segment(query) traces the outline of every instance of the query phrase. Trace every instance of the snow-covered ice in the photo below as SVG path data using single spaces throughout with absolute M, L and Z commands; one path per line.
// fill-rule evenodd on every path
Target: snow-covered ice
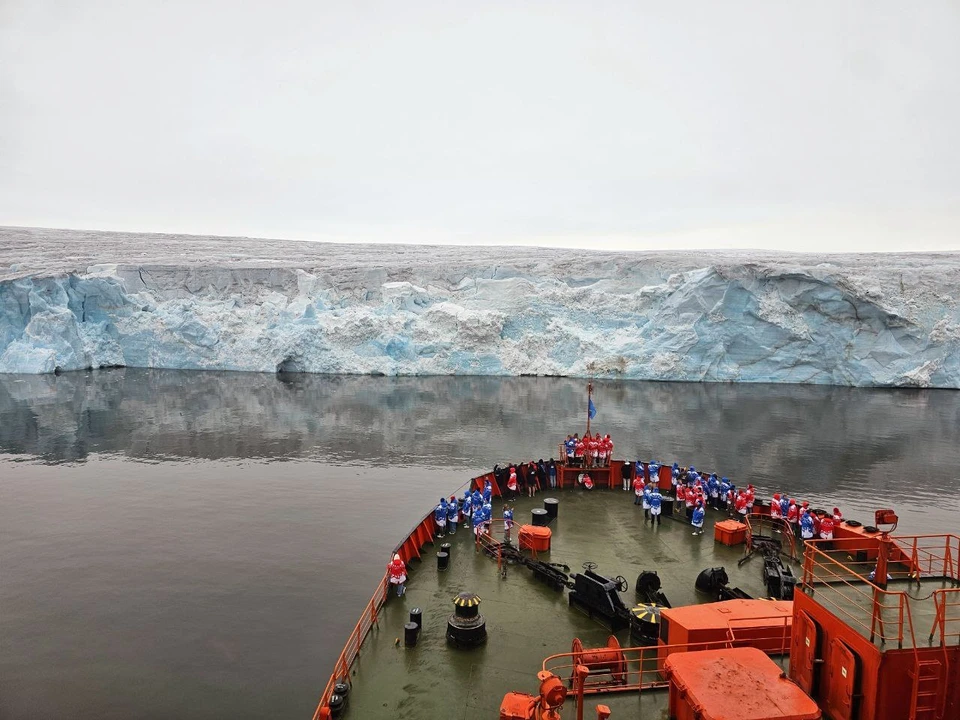
M 2 228 L 0 232 L 0 372 L 42 373 L 108 366 L 332 373 L 417 374 L 545 374 L 692 381 L 788 382 L 864 386 L 960 387 L 960 254 L 813 255 L 736 252 L 613 253 L 531 248 L 341 245 L 264 240 Z

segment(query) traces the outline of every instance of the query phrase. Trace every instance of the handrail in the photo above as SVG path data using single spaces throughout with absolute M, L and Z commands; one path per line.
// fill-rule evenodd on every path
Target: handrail
M 336 684 L 349 679 L 350 668 L 358 655 L 363 641 L 378 619 L 378 614 L 384 603 L 389 592 L 389 582 L 388 573 L 385 573 L 373 596 L 366 606 L 359 620 L 350 635 L 334 666 L 334 671 L 331 675 L 321 695 L 321 699 L 313 716 L 314 720 L 320 720 L 322 711 L 329 702 Z
M 752 550 L 752 540 L 754 532 L 753 522 L 758 522 L 759 529 L 762 531 L 764 524 L 768 523 L 771 529 L 775 529 L 779 528 L 783 530 L 782 535 L 788 539 L 789 551 L 788 558 L 796 562 L 800 561 L 797 551 L 797 542 L 791 525 L 785 520 L 781 518 L 775 518 L 755 511 L 742 517 L 746 520 L 747 530 L 745 552 Z
M 955 638 L 960 642 L 960 588 L 937 589 L 932 593 L 935 609 L 935 617 L 929 635 L 929 641 L 933 643 L 935 634 L 939 631 L 939 645 L 944 646 L 948 644 L 948 639 Z M 959 608 L 953 613 L 948 613 L 948 608 Z M 952 627 L 956 627 L 955 631 L 948 632 Z
M 736 618 L 728 621 L 728 637 L 731 643 L 739 642 L 746 645 L 755 644 L 759 640 L 773 640 L 777 638 L 777 633 L 769 637 L 756 635 L 756 630 L 766 628 L 757 628 L 756 622 L 762 620 L 777 620 L 782 622 L 782 629 L 779 633 L 780 644 L 778 652 L 765 651 L 769 654 L 778 654 L 783 655 L 789 653 L 792 639 L 792 614 L 788 615 L 772 615 L 747 618 Z M 753 631 L 750 638 L 737 641 L 735 623 L 740 624 L 740 629 Z M 732 643 L 731 647 L 737 646 Z
M 805 590 L 815 591 L 817 583 L 823 585 L 816 597 L 820 604 L 830 606 L 831 611 L 842 616 L 849 625 L 861 627 L 862 632 L 873 642 L 878 636 L 882 644 L 895 639 L 901 648 L 904 640 L 903 617 L 908 595 L 901 591 L 890 591 L 882 589 L 861 575 L 819 549 L 817 541 L 807 541 L 805 551 L 802 584 Z M 895 626 L 895 633 L 887 635 L 882 610 L 897 607 L 898 620 Z M 866 625 L 860 617 L 851 612 L 850 608 L 858 608 L 870 616 L 870 626 Z M 838 586 L 853 592 L 852 596 L 840 590 Z M 847 571 L 844 575 L 832 568 L 837 567 Z M 916 645 L 911 629 L 910 641 Z M 817 562 L 818 558 L 826 562 Z M 822 574 L 816 572 L 819 568 Z
M 881 586 L 883 578 L 872 581 L 865 576 L 867 567 L 878 568 L 877 559 L 858 561 L 847 555 L 845 559 L 831 555 L 820 548 L 843 554 L 845 548 L 860 550 L 866 549 L 875 557 L 888 542 L 889 551 L 885 551 L 887 573 L 892 576 L 899 574 L 919 583 L 922 578 L 945 578 L 957 582 L 957 559 L 960 548 L 960 536 L 953 534 L 876 537 L 876 544 L 864 549 L 863 538 L 847 538 L 830 541 L 807 541 L 804 559 L 802 586 L 812 594 L 816 592 L 817 600 L 852 626 L 857 626 L 872 642 L 879 638 L 881 645 L 894 640 L 902 649 L 904 640 L 908 640 L 914 649 L 917 645 L 911 610 L 911 596 L 902 591 L 891 591 Z M 946 598 L 957 590 L 937 590 L 933 594 L 937 615 L 930 633 L 931 641 L 939 626 L 945 640 L 946 607 L 955 605 Z M 896 609 L 897 616 L 893 631 L 888 633 L 883 611 Z M 864 621 L 854 610 L 858 610 L 870 618 L 869 628 Z M 906 567 L 905 571 L 894 570 L 894 564 Z
M 790 634 L 778 632 L 768 638 L 736 639 L 728 628 L 728 639 L 619 648 L 623 654 L 625 662 L 622 682 L 613 683 L 604 681 L 584 682 L 584 695 L 620 692 L 641 691 L 669 686 L 669 681 L 663 674 L 662 662 L 670 653 L 752 646 L 758 639 L 781 640 L 779 647 L 767 653 L 784 655 L 789 652 Z M 560 677 L 572 677 L 577 664 L 576 657 L 579 653 L 569 652 L 551 655 L 543 660 L 542 669 Z M 770 616 L 784 622 L 785 628 L 792 617 Z M 599 670 L 596 675 L 607 674 Z M 752 618 L 743 622 L 764 618 Z

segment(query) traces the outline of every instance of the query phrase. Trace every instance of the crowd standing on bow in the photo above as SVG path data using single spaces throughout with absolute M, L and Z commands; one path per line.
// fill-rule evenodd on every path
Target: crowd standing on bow
M 730 479 L 715 472 L 701 473 L 692 465 L 688 467 L 674 463 L 669 469 L 670 483 L 674 499 L 673 514 L 685 517 L 694 529 L 693 535 L 701 535 L 707 508 L 713 508 L 741 520 L 755 511 L 756 492 L 752 483 L 738 488 Z M 835 526 L 843 518 L 838 508 L 834 508 L 833 515 L 816 513 L 809 508 L 809 503 L 791 498 L 777 491 L 771 502 L 771 518 L 784 520 L 797 539 L 832 539 Z M 661 469 L 669 467 L 655 460 L 624 461 L 621 474 L 623 491 L 634 491 L 634 504 L 644 509 L 644 523 L 659 523 L 663 497 L 659 489 Z

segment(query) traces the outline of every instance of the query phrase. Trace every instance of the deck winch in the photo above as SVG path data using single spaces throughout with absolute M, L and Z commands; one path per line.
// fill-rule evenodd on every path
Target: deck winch
M 790 568 L 783 563 L 780 557 L 777 555 L 764 557 L 764 565 L 763 576 L 769 597 L 785 600 L 792 600 L 797 579 Z
M 573 640 L 571 651 L 574 667 L 582 665 L 588 668 L 591 675 L 609 674 L 613 680 L 608 684 L 622 685 L 626 683 L 627 675 L 627 663 L 625 655 L 616 637 L 610 634 L 605 647 L 588 649 L 584 649 L 582 643 L 578 637 Z M 573 673 L 568 682 L 569 686 L 573 688 L 574 676 Z
M 537 676 L 540 683 L 538 697 L 526 693 L 512 692 L 506 694 L 500 706 L 499 720 L 560 720 L 560 711 L 567 697 L 567 690 L 562 681 L 554 674 L 546 670 L 538 672 Z
M 631 621 L 631 614 L 624 605 L 618 591 L 627 591 L 627 582 L 621 575 L 612 580 L 594 572 L 595 562 L 584 563 L 585 572 L 573 575 L 574 587 L 569 594 L 569 605 L 578 607 L 594 619 L 599 618 L 614 631 L 628 626 Z
M 648 604 L 653 604 L 666 607 L 671 607 L 670 603 L 664 593 L 661 592 L 661 581 L 656 571 L 645 570 L 640 573 L 636 581 L 635 588 L 637 602 Z
M 453 600 L 455 611 L 448 617 L 447 632 L 447 641 L 457 647 L 475 647 L 485 642 L 486 638 L 485 618 L 478 612 L 481 599 L 476 593 L 464 592 L 456 596 Z
M 717 601 L 722 601 L 736 599 L 753 599 L 750 595 L 736 587 L 732 588 L 728 587 L 729 579 L 724 567 L 706 568 L 700 572 L 695 582 L 696 590 L 711 596 Z
M 781 558 L 782 545 L 781 541 L 770 537 L 755 534 L 752 539 L 750 551 L 738 561 L 738 567 L 743 564 L 756 554 L 760 554 L 764 557 L 763 579 L 769 596 L 776 599 L 791 600 L 794 595 L 794 590 L 797 580 L 790 568 L 784 564 Z

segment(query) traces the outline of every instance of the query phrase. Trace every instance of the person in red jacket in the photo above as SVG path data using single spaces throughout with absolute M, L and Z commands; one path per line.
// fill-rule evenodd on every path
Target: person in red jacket
M 635 494 L 635 498 L 634 505 L 641 505 L 644 486 L 644 482 L 642 477 L 638 477 L 633 480 L 633 489 Z
M 510 492 L 510 499 L 515 499 L 518 491 L 518 480 L 516 467 L 512 466 L 509 469 L 509 474 L 507 484 L 507 488 Z
M 402 596 L 405 592 L 405 584 L 407 577 L 405 564 L 401 559 L 399 554 L 395 554 L 392 561 L 386 566 L 389 574 L 389 582 L 397 588 L 397 597 Z
M 738 514 L 740 514 L 744 518 L 747 514 L 747 496 L 746 492 L 742 491 L 737 495 L 735 502 L 735 508 Z
M 679 483 L 675 486 L 676 500 L 674 504 L 674 510 L 675 512 L 679 509 L 685 506 L 685 498 L 686 488 L 683 483 Z
M 586 468 L 597 467 L 598 462 L 599 448 L 598 438 L 599 432 L 593 436 L 587 435 L 585 436 L 586 454 Z
M 786 519 L 790 525 L 795 537 L 799 540 L 800 539 L 799 532 L 799 508 L 795 499 L 791 498 Z
M 833 510 L 833 516 L 834 524 L 836 525 L 843 521 L 843 517 L 841 512 L 839 508 L 835 507 Z
M 748 484 L 746 492 L 746 505 L 748 514 L 753 512 L 753 508 L 755 503 L 755 493 L 754 488 L 752 484 Z
M 575 465 L 582 467 L 584 462 L 584 455 L 586 451 L 586 445 L 584 439 L 578 439 L 575 445 L 574 457 Z
M 820 538 L 824 540 L 832 540 L 835 525 L 833 517 L 829 515 L 824 515 L 820 523 Z

